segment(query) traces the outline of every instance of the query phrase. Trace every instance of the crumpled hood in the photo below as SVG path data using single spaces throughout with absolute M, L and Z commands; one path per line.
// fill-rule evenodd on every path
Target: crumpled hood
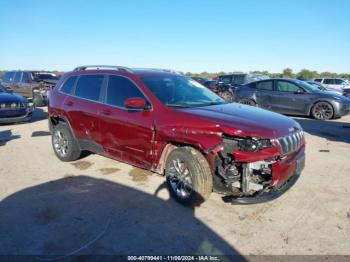
M 182 109 L 181 111 L 201 118 L 202 120 L 207 121 L 219 126 L 222 132 L 234 135 L 250 136 L 260 138 L 267 138 L 271 139 L 281 137 L 302 129 L 299 123 L 290 118 L 277 113 L 246 105 L 234 103 L 227 104 L 203 107 Z
M 23 103 L 27 102 L 27 99 L 21 96 L 15 94 L 4 92 L 0 92 L 0 104 L 3 103 L 14 103 L 12 102 L 19 103 Z

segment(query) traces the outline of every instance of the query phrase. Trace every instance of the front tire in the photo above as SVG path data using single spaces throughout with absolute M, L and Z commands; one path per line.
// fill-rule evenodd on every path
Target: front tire
M 213 189 L 213 181 L 211 171 L 208 163 L 204 156 L 199 151 L 189 147 L 180 147 L 173 150 L 167 158 L 165 173 L 169 190 L 172 196 L 180 203 L 189 206 L 195 206 L 199 205 L 208 199 Z
M 53 131 L 52 137 L 52 141 L 53 149 L 57 157 L 62 161 L 67 162 L 77 160 L 80 156 L 81 152 L 80 148 L 69 127 L 64 123 L 59 123 L 58 125 L 54 126 Z
M 321 102 L 317 102 L 312 108 L 311 113 L 312 117 L 318 120 L 329 120 L 333 118 L 334 116 L 334 111 L 333 107 L 330 103 L 322 101 Z

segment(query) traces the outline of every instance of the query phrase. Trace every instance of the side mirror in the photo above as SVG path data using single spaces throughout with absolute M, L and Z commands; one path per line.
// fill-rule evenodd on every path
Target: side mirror
M 137 97 L 133 97 L 125 100 L 124 105 L 126 108 L 131 109 L 139 109 L 143 110 L 146 109 L 146 100 L 143 98 Z

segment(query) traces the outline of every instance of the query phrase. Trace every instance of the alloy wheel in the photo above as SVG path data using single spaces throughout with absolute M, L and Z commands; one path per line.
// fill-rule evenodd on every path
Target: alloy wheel
M 331 105 L 329 103 L 325 102 L 318 102 L 313 108 L 313 115 L 316 119 L 323 120 L 327 120 L 332 118 L 333 116 L 333 109 Z
M 69 146 L 67 137 L 66 137 L 64 133 L 59 130 L 57 130 L 54 132 L 54 136 L 53 141 L 55 151 L 62 157 L 64 157 L 67 155 Z
M 193 190 L 193 188 L 192 177 L 190 172 L 186 165 L 186 163 L 178 158 L 176 158 L 171 161 L 167 176 L 168 176 L 169 181 L 172 189 L 177 196 L 183 199 L 185 199 L 189 198 Z

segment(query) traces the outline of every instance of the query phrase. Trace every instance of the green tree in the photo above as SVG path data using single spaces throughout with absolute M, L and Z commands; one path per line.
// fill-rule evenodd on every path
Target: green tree
M 295 75 L 294 74 L 292 69 L 291 68 L 287 68 L 285 69 L 284 69 L 282 73 L 283 75 L 283 77 L 290 78 L 294 78 Z
M 318 76 L 316 75 L 319 74 L 315 71 L 311 71 L 306 69 L 303 69 L 297 74 L 297 78 L 300 79 L 309 80 L 314 78 Z

